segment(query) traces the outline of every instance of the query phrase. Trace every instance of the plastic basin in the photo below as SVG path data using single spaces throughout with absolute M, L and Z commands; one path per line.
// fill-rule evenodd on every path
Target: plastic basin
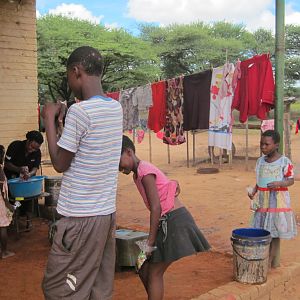
M 8 180 L 8 183 L 10 194 L 13 198 L 20 197 L 28 198 L 40 195 L 42 193 L 43 189 L 43 184 L 44 176 L 34 176 L 25 181 L 24 181 L 19 178 L 12 179 Z

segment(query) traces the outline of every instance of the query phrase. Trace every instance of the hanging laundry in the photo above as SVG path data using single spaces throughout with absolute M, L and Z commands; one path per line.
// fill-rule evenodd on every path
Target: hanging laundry
M 184 103 L 183 94 L 183 77 L 180 77 L 167 80 L 166 88 L 167 88 L 166 116 L 166 123 L 164 129 L 164 133 L 163 142 L 170 145 L 178 145 L 184 143 L 185 141 L 183 126 L 183 101 Z
M 295 134 L 298 134 L 300 127 L 300 118 L 299 118 L 296 123 Z
M 149 108 L 148 124 L 148 128 L 152 130 L 156 133 L 160 131 L 165 125 L 166 121 L 166 82 L 164 81 L 158 81 L 160 82 L 156 82 L 151 85 L 152 90 L 152 94 L 153 106 Z
M 151 86 L 152 85 L 148 84 L 147 85 L 138 87 L 133 93 L 133 99 L 132 97 L 133 104 L 136 108 L 137 106 L 138 114 L 138 128 L 143 130 L 144 131 L 148 130 L 147 129 L 148 117 L 149 111 L 149 107 L 153 106 L 152 95 L 152 91 Z
M 264 132 L 268 130 L 274 130 L 274 119 L 271 119 L 267 120 L 263 120 L 261 126 L 261 131 Z
M 237 84 L 241 77 L 241 61 L 238 59 L 236 63 L 234 72 L 232 82 L 232 88 L 234 92 L 237 86 Z
M 156 137 L 159 139 L 163 140 L 164 134 L 164 132 L 160 131 L 159 130 L 156 134 Z
M 209 120 L 210 98 L 210 92 L 211 76 L 212 74 L 211 69 L 203 72 L 191 75 L 185 76 L 183 81 L 184 85 L 184 122 L 183 127 L 185 131 L 199 129 L 209 129 Z
M 254 56 L 253 58 L 241 62 L 240 66 L 241 68 L 241 76 L 237 83 L 237 86 L 234 92 L 234 97 L 232 105 L 232 109 L 236 109 L 240 111 L 240 116 L 239 118 L 242 123 L 246 122 L 249 116 L 255 115 L 262 120 L 267 118 L 267 114 L 274 106 L 274 91 L 275 87 L 271 61 L 268 54 Z
M 106 97 L 108 97 L 118 101 L 119 100 L 120 92 L 118 91 L 116 92 L 112 92 L 106 93 Z
M 119 102 L 121 103 L 123 110 L 123 131 L 130 130 L 137 127 L 138 125 L 138 111 L 137 106 L 133 106 L 133 94 L 135 90 L 135 88 L 128 88 L 130 89 L 122 90 L 120 93 L 119 98 Z
M 212 73 L 210 93 L 210 103 L 209 122 L 208 145 L 211 146 L 216 146 L 223 149 L 232 150 L 232 117 L 231 108 L 233 96 L 233 88 L 232 86 L 234 70 L 235 70 L 233 63 L 226 63 L 224 66 L 213 69 Z

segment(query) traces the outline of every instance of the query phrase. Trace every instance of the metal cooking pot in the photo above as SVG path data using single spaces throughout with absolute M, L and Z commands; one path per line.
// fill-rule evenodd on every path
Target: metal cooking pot
M 45 198 L 45 206 L 56 206 L 57 204 L 58 199 L 61 186 L 62 178 L 62 176 L 47 176 L 45 179 L 45 192 L 47 192 L 51 195 L 46 197 Z

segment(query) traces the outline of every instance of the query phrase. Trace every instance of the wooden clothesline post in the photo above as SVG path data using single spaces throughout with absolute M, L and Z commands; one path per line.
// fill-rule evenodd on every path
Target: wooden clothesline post
M 186 131 L 186 138 L 187 152 L 187 168 L 189 168 L 189 144 L 188 131 Z
M 245 161 L 246 171 L 248 171 L 248 167 L 249 153 L 249 148 L 248 150 L 249 144 L 249 132 L 248 119 L 246 122 L 246 146 Z
M 132 133 L 133 137 L 132 135 L 133 143 L 134 145 L 135 143 L 135 128 L 133 128 Z
M 195 166 L 195 131 L 194 130 L 192 131 L 193 137 L 193 166 Z
M 152 162 L 152 151 L 151 136 L 151 130 L 148 130 L 149 136 L 149 160 L 151 164 Z

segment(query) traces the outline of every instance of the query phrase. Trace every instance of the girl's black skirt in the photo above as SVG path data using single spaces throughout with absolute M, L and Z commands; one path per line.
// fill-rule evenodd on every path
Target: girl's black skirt
M 172 262 L 181 258 L 187 256 L 200 252 L 208 251 L 211 248 L 208 242 L 197 226 L 193 218 L 189 212 L 185 207 L 181 207 L 166 214 L 161 218 L 156 240 L 157 249 L 152 254 L 149 261 L 154 263 L 161 262 Z

